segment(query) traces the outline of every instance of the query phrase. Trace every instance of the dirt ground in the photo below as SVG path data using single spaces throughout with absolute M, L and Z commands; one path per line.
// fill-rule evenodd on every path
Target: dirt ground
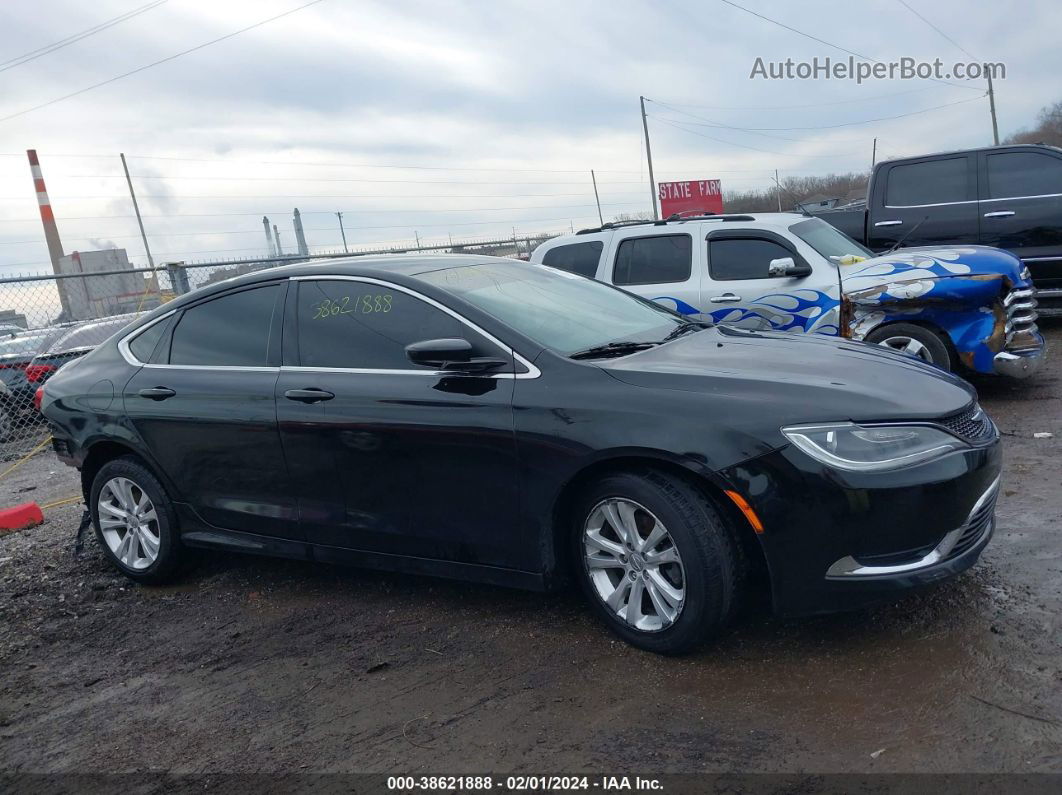
M 425 773 L 624 771 L 951 772 L 1060 772 L 1062 763 L 1062 325 L 1047 329 L 1055 357 L 1033 382 L 978 381 L 983 403 L 1005 434 L 1006 468 L 996 536 L 974 570 L 934 590 L 878 609 L 809 620 L 775 620 L 761 601 L 751 606 L 725 637 L 696 655 L 670 660 L 626 647 L 593 621 L 575 593 L 545 595 L 261 558 L 213 554 L 174 588 L 135 587 L 108 567 L 90 534 L 80 557 L 72 549 L 82 506 L 71 504 L 48 509 L 40 527 L 0 537 L 0 772 L 170 771 L 176 773 L 275 771 Z M 2 504 L 31 499 L 44 504 L 77 494 L 76 475 L 45 451 L 0 481 Z

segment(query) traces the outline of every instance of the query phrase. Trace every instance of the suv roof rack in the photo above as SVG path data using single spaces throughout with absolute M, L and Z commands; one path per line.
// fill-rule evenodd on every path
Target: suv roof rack
M 724 221 L 755 221 L 754 217 L 747 214 L 716 214 L 711 212 L 684 216 L 677 213 L 661 220 L 632 220 L 608 222 L 600 226 L 578 230 L 576 235 L 589 234 L 630 226 L 647 225 L 663 226 L 673 222 L 682 222 L 692 220 L 702 220 L 706 219 Z

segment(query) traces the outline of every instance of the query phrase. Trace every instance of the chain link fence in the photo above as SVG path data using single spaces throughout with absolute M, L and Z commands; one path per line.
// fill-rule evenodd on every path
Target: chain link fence
M 554 234 L 498 240 L 483 240 L 407 248 L 193 264 L 173 263 L 153 268 L 124 268 L 81 273 L 36 275 L 0 279 L 0 471 L 35 451 L 47 447 L 48 429 L 34 402 L 37 391 L 62 365 L 84 355 L 143 314 L 181 295 L 220 281 L 259 270 L 302 261 L 386 253 L 470 253 L 526 259 L 534 247 Z

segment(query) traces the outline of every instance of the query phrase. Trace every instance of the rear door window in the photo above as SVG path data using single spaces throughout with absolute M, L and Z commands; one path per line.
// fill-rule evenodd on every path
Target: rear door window
M 593 279 L 596 274 L 603 246 L 602 241 L 588 241 L 573 244 L 558 246 L 547 251 L 543 258 L 542 264 Z
M 968 159 L 963 156 L 953 158 L 892 166 L 888 170 L 886 190 L 886 206 L 898 207 L 960 202 L 968 199 L 969 184 Z
M 678 234 L 626 239 L 620 243 L 617 251 L 613 273 L 613 285 L 636 285 L 686 282 L 690 277 L 692 270 L 692 238 L 686 234 Z
M 183 365 L 260 367 L 268 365 L 269 340 L 273 325 L 273 315 L 280 288 L 276 284 L 227 294 L 185 310 L 172 334 L 169 363 Z
M 1062 193 L 1062 159 L 1045 153 L 1035 152 L 1006 152 L 986 155 L 988 198 L 993 199 L 1025 197 Z

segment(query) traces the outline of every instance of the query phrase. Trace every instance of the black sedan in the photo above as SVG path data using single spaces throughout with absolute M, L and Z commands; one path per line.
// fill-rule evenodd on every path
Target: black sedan
M 1001 463 L 998 433 L 964 381 L 908 357 L 866 344 L 706 326 L 604 284 L 542 266 L 484 257 L 456 256 L 347 259 L 264 270 L 192 292 L 142 317 L 126 331 L 60 370 L 45 386 L 43 404 L 61 458 L 78 467 L 101 547 L 119 570 L 138 582 L 160 583 L 178 571 L 189 547 L 207 547 L 367 566 L 539 589 L 577 579 L 605 624 L 636 646 L 668 654 L 687 650 L 722 627 L 741 600 L 748 569 L 766 569 L 775 609 L 791 615 L 851 608 L 949 577 L 973 565 L 992 534 Z

